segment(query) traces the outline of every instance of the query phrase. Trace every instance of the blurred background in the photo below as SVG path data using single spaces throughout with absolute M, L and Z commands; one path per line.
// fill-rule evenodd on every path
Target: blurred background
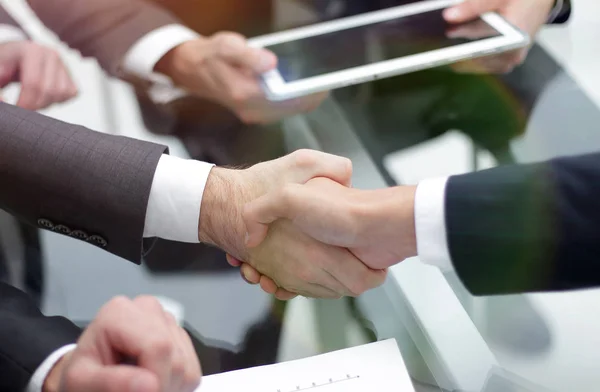
M 246 126 L 225 111 L 174 91 L 148 91 L 106 75 L 93 59 L 86 59 L 69 49 L 41 24 L 23 0 L 2 0 L 3 4 L 35 40 L 60 50 L 80 91 L 74 100 L 42 111 L 47 115 L 103 132 L 130 136 L 168 145 L 173 155 L 211 161 L 223 165 L 260 162 L 306 146 L 351 157 L 354 162 L 357 187 L 372 188 L 419 181 L 425 178 L 461 173 L 513 162 L 533 162 L 552 157 L 599 150 L 600 144 L 600 4 L 595 0 L 574 0 L 574 13 L 569 24 L 544 28 L 524 65 L 507 75 L 448 75 L 438 69 L 339 90 L 313 113 L 294 117 L 270 126 Z M 48 232 L 41 233 L 39 250 L 43 264 L 43 294 L 40 299 L 45 313 L 63 315 L 85 325 L 105 302 L 117 294 L 132 296 L 144 293 L 160 296 L 179 312 L 189 330 L 205 345 L 227 349 L 237 355 L 231 359 L 222 357 L 205 368 L 219 371 L 289 360 L 389 337 L 396 337 L 418 390 L 485 390 L 491 377 L 503 377 L 526 390 L 597 391 L 600 380 L 596 367 L 600 360 L 599 291 L 492 298 L 472 298 L 455 278 L 411 260 L 394 268 L 386 285 L 356 300 L 318 301 L 299 298 L 284 305 L 244 282 L 218 250 L 200 246 L 185 246 L 164 242 L 158 243 L 141 268 L 85 244 Z M 205 35 L 224 30 L 238 31 L 250 37 L 318 20 L 316 9 L 292 0 L 155 0 L 181 18 L 188 26 Z M 24 276 L 27 247 L 13 219 L 3 214 L 0 220 L 0 235 L 13 276 Z M 2 91 L 5 101 L 14 102 L 19 93 L 16 85 Z

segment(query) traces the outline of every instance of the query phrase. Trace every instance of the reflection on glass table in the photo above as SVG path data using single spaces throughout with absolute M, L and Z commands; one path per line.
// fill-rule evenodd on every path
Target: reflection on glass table
M 346 156 L 354 160 L 355 187 L 369 189 L 419 181 L 425 178 L 458 174 L 498 165 L 539 161 L 557 156 L 585 153 L 600 149 L 600 136 L 596 128 L 600 118 L 600 110 L 544 50 L 536 45 L 524 65 L 508 75 L 494 76 L 465 69 L 441 68 L 336 91 L 332 100 L 316 113 L 286 121 L 287 135 L 299 147 L 311 147 Z M 413 378 L 427 384 L 438 385 L 445 390 L 491 391 L 511 380 L 523 390 L 564 390 L 593 391 L 599 381 L 590 367 L 597 355 L 585 342 L 594 336 L 592 326 L 599 322 L 589 314 L 589 305 L 598 299 L 596 292 L 486 298 L 473 298 L 453 273 L 445 276 L 434 268 L 422 265 L 418 260 L 410 260 L 392 269 L 390 279 L 383 288 L 367 294 L 359 299 L 357 308 L 366 325 L 370 324 L 377 339 L 397 337 Z M 589 327 L 577 330 L 568 310 L 569 304 L 587 312 L 577 314 Z M 330 325 L 323 325 L 323 334 L 336 330 Z M 324 304 L 322 313 L 326 316 L 330 305 Z M 297 133 L 302 128 L 307 136 L 302 139 Z M 324 341 L 332 341 L 331 334 Z

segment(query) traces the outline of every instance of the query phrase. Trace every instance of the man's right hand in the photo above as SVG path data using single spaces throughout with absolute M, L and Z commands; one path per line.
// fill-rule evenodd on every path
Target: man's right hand
M 222 32 L 209 37 L 204 37 L 186 42 L 173 49 L 157 63 L 155 70 L 168 76 L 179 86 L 198 96 L 218 103 L 229 109 L 245 123 L 269 123 L 278 121 L 289 116 L 314 110 L 327 97 L 328 93 L 321 93 L 282 102 L 271 102 L 266 97 L 259 80 L 261 74 L 276 68 L 278 58 L 271 52 L 264 49 L 251 47 L 243 36 L 235 33 Z
M 316 178 L 303 185 L 290 184 L 253 201 L 246 206 L 244 216 L 249 234 L 247 245 L 251 248 L 262 243 L 270 234 L 273 229 L 272 222 L 287 222 L 317 241 L 348 249 L 352 254 L 373 270 L 382 270 L 417 254 L 414 215 L 414 203 L 416 187 L 400 187 L 366 191 L 348 188 L 324 178 Z M 230 256 L 227 260 L 233 265 L 240 265 L 245 279 L 252 284 L 260 283 L 264 291 L 283 299 L 288 299 L 299 293 L 273 281 L 267 272 L 258 271 L 249 264 L 243 264 L 244 259 L 235 259 Z
M 356 296 L 383 283 L 386 276 L 386 270 L 369 268 L 347 249 L 337 246 L 326 245 L 305 234 L 290 222 L 278 222 L 273 225 L 265 241 L 250 250 L 245 244 L 247 233 L 242 216 L 244 205 L 268 193 L 292 184 L 303 184 L 316 177 L 324 177 L 344 186 L 349 186 L 352 172 L 351 163 L 348 159 L 314 151 L 302 150 L 276 160 L 262 163 L 245 170 L 214 169 L 209 177 L 202 202 L 199 230 L 200 241 L 218 246 L 234 257 L 247 262 L 262 273 L 274 279 L 278 286 L 308 297 L 335 298 L 343 296 Z
M 0 88 L 4 88 L 11 83 L 17 82 L 21 84 L 21 92 L 17 102 L 17 106 L 31 110 L 43 109 L 53 104 L 66 101 L 76 96 L 78 90 L 59 54 L 51 49 L 30 41 L 17 41 L 0 44 Z
M 102 308 L 96 318 L 87 328 L 79 340 L 75 350 L 61 359 L 54 367 L 46 379 L 43 392 L 71 391 L 104 392 L 192 392 L 199 386 L 201 375 L 199 361 L 189 337 L 185 331 L 177 325 L 173 317 L 164 311 L 157 299 L 149 297 L 139 297 L 132 301 L 123 297 L 114 299 Z

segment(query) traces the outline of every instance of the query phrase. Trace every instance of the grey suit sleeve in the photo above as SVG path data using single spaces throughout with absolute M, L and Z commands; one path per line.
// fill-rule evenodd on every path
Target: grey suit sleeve
M 98 133 L 82 127 L 65 123 L 9 105 L 1 103 L 0 111 L 0 208 L 31 224 L 90 243 L 123 258 L 139 264 L 141 260 L 144 225 L 150 190 L 157 165 L 161 155 L 167 151 L 166 147 L 124 137 Z

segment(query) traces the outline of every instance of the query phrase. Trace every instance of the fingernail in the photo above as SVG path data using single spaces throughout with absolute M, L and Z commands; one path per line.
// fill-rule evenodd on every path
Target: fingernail
M 245 282 L 249 284 L 253 284 L 248 278 L 245 273 L 243 269 L 241 272 L 242 277 Z
M 245 245 L 247 246 L 249 242 L 250 238 L 250 236 L 248 232 L 246 232 L 245 235 Z

